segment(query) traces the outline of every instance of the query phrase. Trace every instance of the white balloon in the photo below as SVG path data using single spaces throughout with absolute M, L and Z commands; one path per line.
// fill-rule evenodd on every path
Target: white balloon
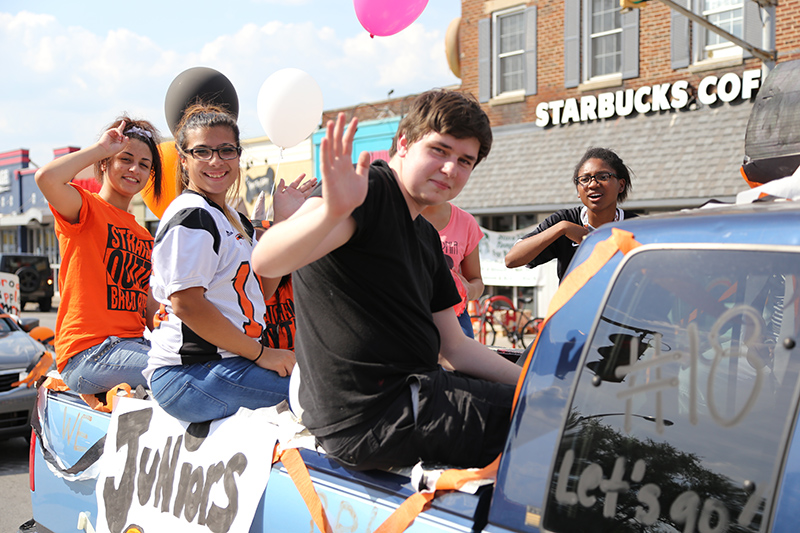
M 283 148 L 287 148 L 297 145 L 317 129 L 320 122 L 323 109 L 322 91 L 316 81 L 304 71 L 294 68 L 286 68 L 273 73 L 262 85 L 258 95 L 257 110 L 259 120 L 267 135 L 274 144 Z

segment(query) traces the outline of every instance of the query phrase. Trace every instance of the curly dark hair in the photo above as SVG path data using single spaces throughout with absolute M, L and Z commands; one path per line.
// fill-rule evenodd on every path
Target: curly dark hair
M 574 169 L 573 176 L 573 181 L 577 186 L 578 182 L 578 174 L 583 164 L 590 159 L 598 159 L 603 161 L 614 169 L 614 173 L 618 179 L 624 180 L 624 187 L 617 197 L 617 201 L 621 203 L 625 200 L 632 186 L 631 179 L 632 172 L 629 168 L 613 150 L 607 148 L 597 147 L 590 147 L 584 154 Z

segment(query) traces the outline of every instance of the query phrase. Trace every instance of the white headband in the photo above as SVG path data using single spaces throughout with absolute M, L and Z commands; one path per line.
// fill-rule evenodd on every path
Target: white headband
M 143 129 L 136 126 L 132 126 L 127 130 L 125 131 L 125 135 L 131 134 L 131 133 L 135 134 L 152 139 L 152 134 L 148 131 Z

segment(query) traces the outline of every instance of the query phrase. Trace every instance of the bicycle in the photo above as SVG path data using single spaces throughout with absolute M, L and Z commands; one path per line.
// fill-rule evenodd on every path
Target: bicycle
M 481 298 L 478 307 L 479 311 L 477 315 L 471 316 L 473 327 L 476 331 L 476 339 L 484 345 L 495 345 L 497 333 L 500 329 L 508 340 L 513 348 L 526 348 L 532 344 L 538 334 L 540 325 L 543 319 L 537 317 L 532 319 L 523 309 L 517 309 L 509 298 L 501 295 Z M 522 298 L 520 302 L 527 303 L 532 302 L 532 298 Z
M 514 308 L 513 304 L 510 299 L 504 296 L 494 296 L 484 295 L 476 304 L 476 314 L 470 316 L 475 334 L 475 338 L 482 344 L 494 347 L 496 339 L 497 329 L 502 328 L 499 315 L 495 316 L 496 309 L 510 309 Z

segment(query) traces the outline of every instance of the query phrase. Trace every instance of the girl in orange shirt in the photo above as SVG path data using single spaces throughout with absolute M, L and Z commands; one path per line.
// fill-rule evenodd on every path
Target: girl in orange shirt
M 37 171 L 34 179 L 51 206 L 62 259 L 59 282 L 61 296 L 56 325 L 56 342 L 57 366 L 65 383 L 79 394 L 93 394 L 105 391 L 123 382 L 132 386 L 147 385 L 142 373 L 147 363 L 149 343 L 144 337 L 144 330 L 155 311 L 154 304 L 148 309 L 153 238 L 128 211 L 132 198 L 150 183 L 157 198 L 161 193 L 161 163 L 158 150 L 159 134 L 149 122 L 121 116 L 105 131 L 97 142 L 86 148 L 53 160 Z M 99 193 L 91 193 L 70 182 L 80 171 L 93 165 L 101 188 Z

